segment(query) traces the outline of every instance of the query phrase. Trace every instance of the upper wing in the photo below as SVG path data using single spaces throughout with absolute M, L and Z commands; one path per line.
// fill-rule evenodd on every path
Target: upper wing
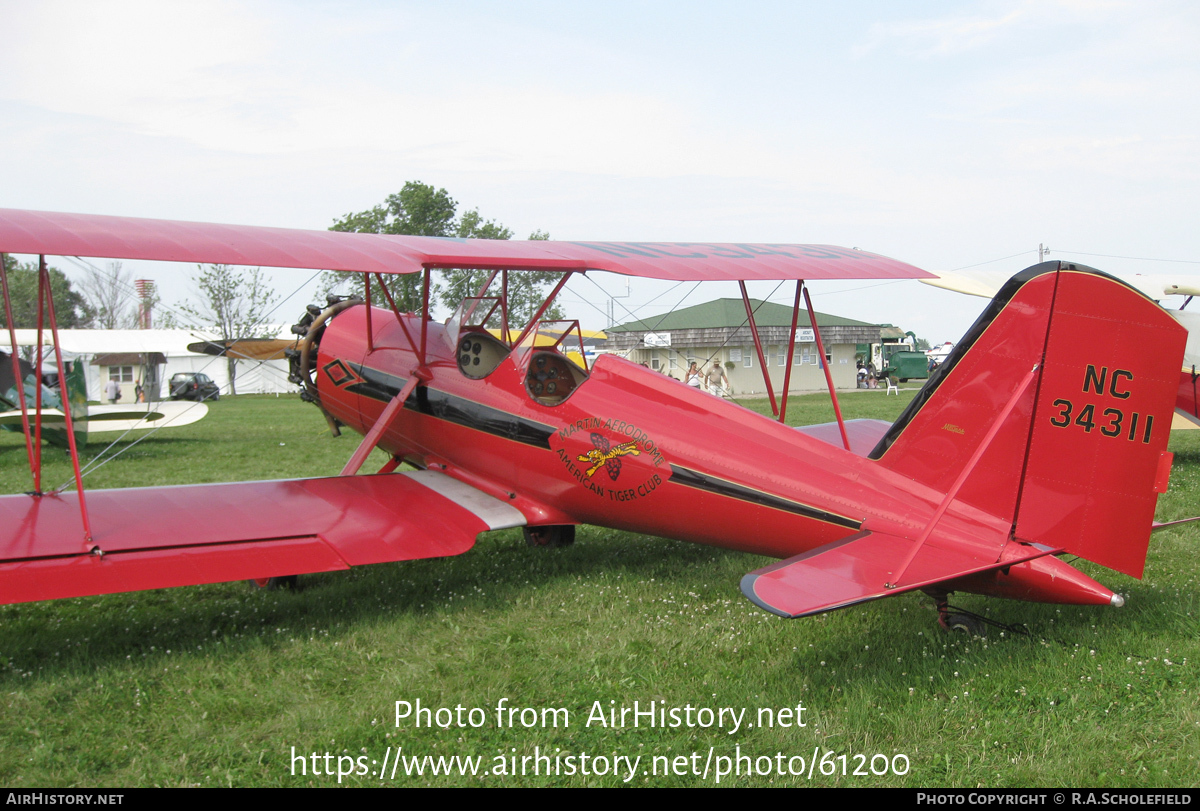
M 715 280 L 794 279 L 924 278 L 930 275 L 905 263 L 861 251 L 823 245 L 516 241 L 381 235 L 244 226 L 0 209 L 0 252 L 246 265 L 384 273 L 413 273 L 426 267 L 573 271 L 602 270 L 636 276 L 683 281 Z
M 356 565 L 454 555 L 467 551 L 482 531 L 525 525 L 525 517 L 513 507 L 439 472 L 416 471 L 383 475 L 91 491 L 86 496 L 93 543 L 85 544 L 77 494 L 0 496 L 0 604 L 344 569 Z

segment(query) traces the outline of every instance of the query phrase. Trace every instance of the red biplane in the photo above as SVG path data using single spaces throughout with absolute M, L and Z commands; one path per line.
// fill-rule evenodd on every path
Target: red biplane
M 946 625 L 948 592 L 959 591 L 1054 603 L 1122 605 L 1122 598 L 1057 557 L 1071 553 L 1134 576 L 1142 574 L 1156 501 L 1169 479 L 1171 457 L 1166 448 L 1186 332 L 1149 299 L 1118 280 L 1085 267 L 1050 261 L 1012 278 L 896 422 L 842 421 L 827 368 L 838 423 L 797 429 L 786 426 L 787 382 L 771 419 L 612 355 L 577 364 L 566 351 L 578 324 L 547 329 L 540 318 L 571 275 L 596 270 L 671 280 L 739 280 L 757 350 L 762 352 L 744 283 L 749 279 L 796 280 L 794 312 L 812 304 L 802 280 L 927 277 L 904 263 L 859 251 L 816 245 L 506 242 L 348 234 L 0 210 L 0 249 L 14 253 L 219 263 L 355 271 L 382 289 L 382 273 L 424 273 L 426 306 L 416 315 L 349 299 L 311 310 L 301 327 L 293 375 L 331 423 L 365 435 L 340 476 L 314 479 L 99 491 L 39 493 L 37 449 L 28 445 L 35 493 L 0 497 L 0 603 L 345 569 L 355 565 L 460 554 L 485 530 L 523 526 L 531 543 L 569 543 L 576 524 L 594 524 L 773 556 L 782 561 L 744 576 L 741 588 L 754 603 L 781 616 L 799 617 L 918 589 L 932 596 Z M 429 316 L 430 273 L 439 267 L 489 270 L 487 284 L 443 324 Z M 531 322 L 509 328 L 506 290 L 511 271 L 554 270 L 564 275 Z M 392 458 L 376 475 L 355 475 L 376 446 Z M 159 517 L 202 511 L 209 519 L 186 527 Z M 1138 348 L 1151 341 L 1164 350 L 1151 357 Z

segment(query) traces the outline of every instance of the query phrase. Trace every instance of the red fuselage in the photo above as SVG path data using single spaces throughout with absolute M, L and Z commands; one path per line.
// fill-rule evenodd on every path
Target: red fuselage
M 439 469 L 517 507 L 532 525 L 591 524 L 785 558 L 869 529 L 914 540 L 926 529 L 945 494 L 890 470 L 887 466 L 615 356 L 603 355 L 563 402 L 547 406 L 533 397 L 527 381 L 528 350 L 516 349 L 487 376 L 474 380 L 460 372 L 455 345 L 444 326 L 427 321 L 426 383 L 418 387 L 378 442 L 380 448 L 418 466 Z M 394 314 L 376 308 L 371 317 L 373 351 L 368 351 L 366 307 L 357 306 L 334 317 L 321 340 L 315 375 L 323 409 L 354 430 L 365 434 L 419 364 Z M 1113 593 L 1054 558 L 1042 558 L 956 585 L 970 591 L 1039 601 L 1107 604 Z M 956 502 L 938 523 L 928 543 L 973 547 L 998 559 L 1010 541 L 1011 522 Z M 420 319 L 405 315 L 409 335 L 420 335 Z M 863 432 L 881 434 L 880 428 L 865 424 Z M 862 575 L 887 579 L 886 571 Z

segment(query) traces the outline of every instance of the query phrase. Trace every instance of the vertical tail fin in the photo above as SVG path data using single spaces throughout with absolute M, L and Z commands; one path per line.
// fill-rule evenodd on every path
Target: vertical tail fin
M 947 492 L 1022 379 L 1036 364 L 1038 376 L 1006 419 L 959 492 L 958 500 L 1011 522 L 1015 539 L 1058 547 L 1134 576 L 1141 576 L 1157 494 L 1164 489 L 1171 460 L 1166 450 L 1186 332 L 1154 302 L 1117 279 L 1083 266 L 1054 262 L 1033 266 L 1008 282 L 870 455 L 882 464 L 940 492 Z

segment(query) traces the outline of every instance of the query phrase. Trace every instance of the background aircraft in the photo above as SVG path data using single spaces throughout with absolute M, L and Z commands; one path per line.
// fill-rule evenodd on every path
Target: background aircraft
M 486 529 L 522 526 L 532 544 L 569 544 L 576 523 L 590 523 L 784 558 L 743 578 L 742 589 L 757 604 L 783 616 L 803 616 L 917 589 L 935 598 L 943 624 L 966 623 L 949 615 L 946 596 L 956 590 L 1039 601 L 1120 606 L 1121 597 L 1056 557 L 1067 552 L 1140 577 L 1156 501 L 1169 479 L 1168 427 L 1186 333 L 1155 304 L 1131 287 L 1091 269 L 1056 262 L 1037 266 L 1011 279 L 897 422 L 853 421 L 796 430 L 785 425 L 787 383 L 770 419 L 611 355 L 580 365 L 565 354 L 579 325 L 560 327 L 552 344 L 543 341 L 541 315 L 572 274 L 598 270 L 678 280 L 740 280 L 757 351 L 762 349 L 745 289 L 745 279 L 797 279 L 794 310 L 812 306 L 801 279 L 922 278 L 923 270 L 861 251 L 810 245 L 504 242 L 303 231 L 0 210 L 0 249 L 14 252 L 350 270 L 367 274 L 424 273 L 427 304 L 419 315 L 344 299 L 304 316 L 292 372 L 332 425 L 365 434 L 339 477 L 267 482 L 0 497 L 0 600 L 11 602 L 238 579 L 260 579 L 465 552 Z M 565 274 L 540 310 L 511 341 L 507 319 L 507 274 L 527 268 Z M 429 318 L 428 292 L 432 268 L 491 270 L 487 283 L 443 324 Z M 355 475 L 375 446 L 391 455 L 377 476 Z M 204 513 L 210 520 L 182 527 L 165 516 Z M 1150 357 L 1136 349 L 1146 340 L 1163 348 Z
M 154 427 L 179 427 L 199 421 L 207 414 L 207 406 L 201 402 L 193 404 L 170 402 L 112 405 L 88 405 L 86 386 L 81 366 L 76 362 L 65 377 L 76 442 L 85 445 L 90 434 L 119 432 Z M 40 387 L 42 438 L 55 445 L 67 448 L 66 422 L 60 386 L 52 387 L 38 382 L 36 370 L 27 362 L 0 349 L 0 429 L 22 431 L 28 418 L 22 414 L 21 396 L 15 375 L 20 374 L 26 410 L 37 413 L 37 395 Z

